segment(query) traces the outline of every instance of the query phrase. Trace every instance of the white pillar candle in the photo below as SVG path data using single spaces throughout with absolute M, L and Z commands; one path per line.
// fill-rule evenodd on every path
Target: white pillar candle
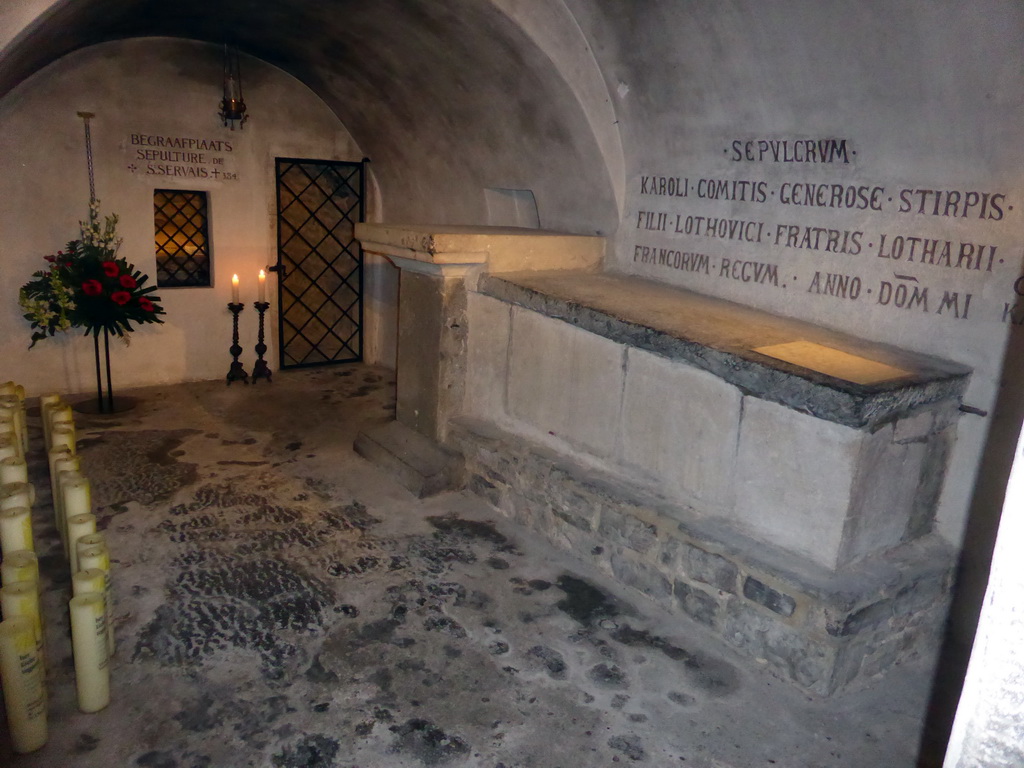
M 232 275 L 232 302 L 238 305 L 239 301 L 239 279 L 237 274 Z
M 30 508 L 26 506 L 19 506 L 0 510 L 0 549 L 5 560 L 10 554 L 20 550 L 34 551 Z
M 17 457 L 9 457 L 0 460 L 0 485 L 4 484 L 21 482 L 28 483 L 28 466 L 24 459 Z
M 0 434 L 6 435 L 10 437 L 16 450 L 16 455 L 20 457 L 24 456 L 23 445 L 20 433 L 17 427 L 17 419 L 15 414 L 8 409 L 0 409 Z
M 101 531 L 78 538 L 76 545 L 80 569 L 99 568 L 109 571 L 110 565 L 109 554 L 105 535 Z
M 0 486 L 0 510 L 9 509 L 15 507 L 31 507 L 35 500 L 35 496 L 34 487 L 29 483 L 20 482 L 18 483 L 11 483 Z
M 92 592 L 103 594 L 106 588 L 106 572 L 97 568 L 80 570 L 72 575 L 73 596 L 76 596 L 87 593 Z
M 57 451 L 51 451 L 48 455 L 50 462 L 51 499 L 55 517 L 55 523 L 63 541 L 65 533 L 65 517 L 64 513 L 61 486 L 61 472 L 77 472 L 80 468 L 80 461 L 78 457 L 70 453 L 65 448 Z
M 40 412 L 44 435 L 44 447 L 49 450 L 50 411 L 62 404 L 61 396 L 55 394 L 45 395 L 40 397 Z
M 262 303 L 266 301 L 266 276 L 265 271 L 261 269 L 258 276 L 258 301 Z
M 47 723 L 45 677 L 31 622 L 22 616 L 0 621 L 0 677 L 13 749 L 16 753 L 25 754 L 41 748 L 47 741 Z
M 0 433 L 0 458 L 6 458 L 17 457 L 21 454 L 14 433 Z
M 9 412 L 13 415 L 16 432 L 19 442 L 19 446 L 23 456 L 28 451 L 27 418 L 23 403 L 16 395 L 4 395 L 0 397 L 0 407 Z
M 67 517 L 67 542 L 72 575 L 79 570 L 78 556 L 76 545 L 79 538 L 96 532 L 96 519 L 94 515 L 89 513 L 71 515 Z
M 107 628 L 108 656 L 113 657 L 115 650 L 114 619 L 113 621 L 114 599 L 111 578 L 111 562 L 104 534 L 99 532 L 81 537 L 77 540 L 76 547 L 78 555 L 79 572 L 87 570 L 98 569 L 106 573 L 104 594 L 107 617 Z
M 5 553 L 3 559 L 0 563 L 0 584 L 5 585 L 20 581 L 34 581 L 38 584 L 39 576 L 38 559 L 35 553 L 29 550 L 17 550 L 9 553 Z
M 76 431 L 73 425 L 69 423 L 58 423 L 53 426 L 50 431 L 50 450 L 66 447 L 71 454 L 76 454 Z
M 47 411 L 49 415 L 49 431 L 47 434 L 48 441 L 46 445 L 48 450 L 52 448 L 52 442 L 53 430 L 58 426 L 65 425 L 74 426 L 74 418 L 72 406 L 61 403 L 54 406 Z
M 34 581 L 18 581 L 0 586 L 0 610 L 4 619 L 21 616 L 31 620 L 35 640 L 39 650 L 41 663 L 45 663 L 43 659 L 43 627 L 40 606 L 38 582 Z
M 92 512 L 91 495 L 91 486 L 87 478 L 78 471 L 61 471 L 58 477 L 58 492 L 60 499 L 59 507 L 62 520 L 59 526 L 69 560 L 73 560 L 70 544 L 67 537 L 67 521 L 69 517 Z
M 70 601 L 71 627 L 79 710 L 85 713 L 98 712 L 109 704 L 110 692 L 104 602 L 102 593 L 86 593 L 73 597 Z
M 17 416 L 17 427 L 21 435 L 27 423 L 24 414 L 24 407 L 22 402 L 16 394 L 0 394 L 0 407 L 11 412 Z

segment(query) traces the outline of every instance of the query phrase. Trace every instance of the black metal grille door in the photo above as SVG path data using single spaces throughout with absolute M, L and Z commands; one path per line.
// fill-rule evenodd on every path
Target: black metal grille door
M 278 224 L 278 258 L 280 367 L 287 368 L 357 361 L 362 360 L 362 251 L 354 236 L 354 225 L 363 218 L 364 166 L 360 163 L 278 158 L 276 164 Z

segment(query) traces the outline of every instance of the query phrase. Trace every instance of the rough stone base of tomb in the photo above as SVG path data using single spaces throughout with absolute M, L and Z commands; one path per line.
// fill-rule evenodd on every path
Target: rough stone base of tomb
M 667 609 L 705 625 L 730 646 L 765 663 L 779 675 L 812 692 L 825 695 L 860 687 L 899 663 L 937 653 L 948 608 L 955 558 L 950 546 L 930 535 L 853 564 L 836 573 L 748 538 L 692 511 L 651 496 L 643 489 L 574 464 L 571 459 L 479 420 L 463 419 L 452 423 L 447 442 L 465 456 L 465 485 L 517 523 L 541 533 L 556 546 L 597 565 L 625 585 Z

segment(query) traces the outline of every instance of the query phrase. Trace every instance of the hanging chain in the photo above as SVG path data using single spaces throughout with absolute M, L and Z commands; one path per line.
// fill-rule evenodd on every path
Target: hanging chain
M 87 161 L 90 195 L 90 204 L 96 201 L 94 170 L 94 163 L 89 120 L 95 116 L 94 113 L 86 112 L 77 112 L 78 116 L 82 118 L 84 123 L 85 141 L 86 157 Z

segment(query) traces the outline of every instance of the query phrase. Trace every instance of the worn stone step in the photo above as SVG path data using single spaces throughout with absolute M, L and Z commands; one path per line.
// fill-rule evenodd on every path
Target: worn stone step
M 396 421 L 392 421 L 382 427 L 358 433 L 353 448 L 360 456 L 394 474 L 397 480 L 418 498 L 425 498 L 456 487 L 460 484 L 462 462 L 460 457 L 445 449 L 423 435 Z

